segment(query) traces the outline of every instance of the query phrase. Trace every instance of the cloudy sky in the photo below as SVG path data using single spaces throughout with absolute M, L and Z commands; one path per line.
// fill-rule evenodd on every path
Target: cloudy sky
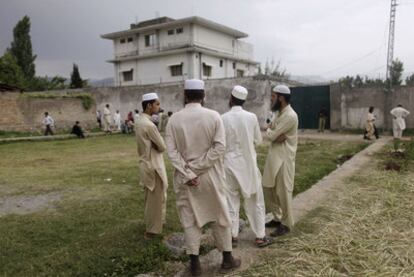
M 205 1 L 197 0 L 58 0 L 0 0 L 0 55 L 11 43 L 13 26 L 25 15 L 30 16 L 32 24 L 31 34 L 34 51 L 37 55 L 36 64 L 37 75 L 56 75 L 69 76 L 73 62 L 78 64 L 83 78 L 104 78 L 113 76 L 113 67 L 104 61 L 112 57 L 112 41 L 100 39 L 100 34 L 127 29 L 132 22 L 150 19 L 158 15 L 179 18 L 197 15 L 245 32 L 250 35 L 246 40 L 254 45 L 255 59 L 263 63 L 268 59 L 279 61 L 292 75 L 315 75 L 330 78 L 357 73 L 374 77 L 384 77 L 385 70 L 390 0 L 212 0 Z M 406 72 L 414 73 L 414 0 L 398 0 L 400 4 L 397 9 L 395 56 L 404 62 Z

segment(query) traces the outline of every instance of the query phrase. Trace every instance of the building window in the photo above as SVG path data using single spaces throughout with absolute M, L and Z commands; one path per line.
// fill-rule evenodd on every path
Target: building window
M 181 27 L 182 28 L 177 28 L 176 31 L 177 34 L 183 33 L 183 28 Z
M 120 39 L 120 43 L 122 44 L 126 42 L 125 38 L 121 38 L 123 39 Z
M 170 66 L 171 74 L 171 76 L 182 76 L 183 74 L 182 75 L 183 64 L 178 64 L 180 65 L 174 65 Z
M 123 81 L 125 82 L 132 81 L 133 79 L 133 69 L 132 69 L 128 71 L 123 71 L 122 73 L 123 77 Z
M 149 35 L 145 35 L 145 46 L 148 47 L 156 45 L 155 44 L 156 36 L 155 34 L 151 34 Z
M 174 33 L 174 29 L 169 30 L 167 31 L 168 35 L 173 35 Z
M 240 78 L 244 77 L 244 71 L 242 70 L 237 70 L 237 77 Z
M 133 37 L 128 37 L 127 40 L 128 44 L 130 42 L 133 42 Z
M 236 63 L 234 61 L 232 67 L 233 65 L 233 69 L 236 69 Z
M 211 77 L 212 73 L 212 67 L 203 63 L 203 76 Z
M 223 67 L 223 60 L 220 60 L 220 67 Z

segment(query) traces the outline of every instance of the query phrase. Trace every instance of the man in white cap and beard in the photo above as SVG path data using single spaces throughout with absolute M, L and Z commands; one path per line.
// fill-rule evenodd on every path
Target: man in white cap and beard
M 266 132 L 267 137 L 271 143 L 264 168 L 263 181 L 265 199 L 267 208 L 273 215 L 273 220 L 267 223 L 265 227 L 277 227 L 270 236 L 280 236 L 289 232 L 292 228 L 294 224 L 292 213 L 292 196 L 294 184 L 295 164 L 295 159 L 298 139 L 297 135 L 298 125 L 298 117 L 296 113 L 290 105 L 290 99 L 291 93 L 289 88 L 284 85 L 278 85 L 273 88 L 271 96 L 271 105 L 275 115 L 270 125 Z
M 204 88 L 204 81 L 194 79 L 185 81 L 185 108 L 171 116 L 166 129 L 166 142 L 169 157 L 175 169 L 174 176 L 174 188 L 176 195 L 176 203 L 182 225 L 184 230 L 186 251 L 190 258 L 191 268 L 191 275 L 197 276 L 202 274 L 199 258 L 200 239 L 202 234 L 202 227 L 208 223 L 212 223 L 212 228 L 217 248 L 224 255 L 221 267 L 223 272 L 239 267 L 242 262 L 232 256 L 231 231 L 231 221 L 228 209 L 224 187 L 225 186 L 223 162 L 223 157 L 225 150 L 225 132 L 222 120 L 219 113 L 201 106 L 205 97 Z
M 393 128 L 394 146 L 394 150 L 398 152 L 399 148 L 400 141 L 402 137 L 403 132 L 406 128 L 405 118 L 411 113 L 408 110 L 404 109 L 400 103 L 396 108 L 392 109 L 390 113 L 393 117 Z
M 226 134 L 226 149 L 224 163 L 226 178 L 226 187 L 227 197 L 232 224 L 232 236 L 233 248 L 237 245 L 238 239 L 239 227 L 240 193 L 244 199 L 244 209 L 250 224 L 252 230 L 256 237 L 255 242 L 258 247 L 263 247 L 269 245 L 273 242 L 272 239 L 265 237 L 265 208 L 261 178 L 261 174 L 257 165 L 257 157 L 255 147 L 262 142 L 262 137 L 258 120 L 255 114 L 243 110 L 243 104 L 245 103 L 248 93 L 247 89 L 241 86 L 235 86 L 232 90 L 229 103 L 231 110 L 222 116 Z
M 146 226 L 145 238 L 150 239 L 162 233 L 162 228 L 165 221 L 165 216 L 168 181 L 163 156 L 163 152 L 167 149 L 164 141 L 157 128 L 151 120 L 152 115 L 158 113 L 160 106 L 160 102 L 156 93 L 148 93 L 143 95 L 142 102 L 143 113 L 135 123 L 136 137 L 138 150 L 140 182 L 144 187 L 145 196 L 144 201 L 144 219 Z

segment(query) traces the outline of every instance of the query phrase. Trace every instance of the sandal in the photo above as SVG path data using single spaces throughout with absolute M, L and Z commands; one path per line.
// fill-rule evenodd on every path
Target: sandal
M 270 245 L 274 243 L 274 240 L 272 238 L 266 237 L 262 237 L 264 238 L 256 238 L 255 243 L 257 247 L 262 248 Z

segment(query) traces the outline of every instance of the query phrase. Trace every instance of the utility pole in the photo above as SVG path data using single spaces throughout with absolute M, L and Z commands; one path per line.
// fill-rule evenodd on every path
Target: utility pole
M 391 90 L 392 83 L 391 78 L 391 70 L 393 59 L 394 53 L 394 49 L 395 29 L 395 20 L 397 3 L 395 2 L 398 0 L 391 0 L 390 17 L 389 30 L 387 58 L 386 78 L 389 82 L 389 89 Z

